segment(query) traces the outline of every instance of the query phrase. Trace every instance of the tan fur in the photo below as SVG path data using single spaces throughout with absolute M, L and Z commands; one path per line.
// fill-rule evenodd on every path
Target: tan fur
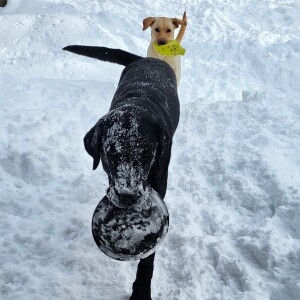
M 168 44 L 172 40 L 174 40 L 174 30 L 181 25 L 181 27 L 176 39 L 181 43 L 184 35 L 187 24 L 186 12 L 185 11 L 182 20 L 176 18 L 156 17 L 149 17 L 143 20 L 143 30 L 145 30 L 151 26 L 151 42 L 148 48 L 147 57 L 152 57 L 157 58 L 166 62 L 172 67 L 175 73 L 177 80 L 177 85 L 179 86 L 181 74 L 181 57 L 179 56 L 171 57 L 162 55 L 156 52 L 153 46 L 154 42 L 158 43 L 159 41 L 163 41 Z

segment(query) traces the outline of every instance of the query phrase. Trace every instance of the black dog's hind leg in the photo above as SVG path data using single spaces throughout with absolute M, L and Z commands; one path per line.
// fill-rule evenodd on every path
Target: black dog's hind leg
M 135 61 L 142 58 L 140 56 L 118 49 L 113 49 L 104 47 L 88 46 L 72 45 L 64 48 L 62 49 L 64 50 L 72 52 L 81 55 L 97 59 L 104 61 L 115 63 L 126 66 Z
M 130 300 L 151 300 L 151 282 L 153 271 L 154 265 L 154 261 L 155 253 L 154 253 L 147 257 L 148 258 L 141 259 L 138 265 L 137 273 L 135 282 L 133 284 L 133 291 Z

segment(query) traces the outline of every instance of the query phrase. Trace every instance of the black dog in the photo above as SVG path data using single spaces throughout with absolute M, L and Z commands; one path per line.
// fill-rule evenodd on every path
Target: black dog
M 109 190 L 117 194 L 121 205 L 131 205 L 139 198 L 141 189 L 149 186 L 157 191 L 163 200 L 166 193 L 167 185 L 168 169 L 171 153 L 172 138 L 177 127 L 179 119 L 179 101 L 177 93 L 176 75 L 167 63 L 153 58 L 143 58 L 121 50 L 101 47 L 69 46 L 63 49 L 79 54 L 127 66 L 122 73 L 117 90 L 113 98 L 109 112 L 103 117 L 98 122 L 85 136 L 84 143 L 86 150 L 94 159 L 93 169 L 96 169 L 101 159 L 103 167 L 109 178 Z M 133 285 L 131 300 L 151 300 L 151 280 L 153 271 L 154 253 L 139 262 L 136 279 Z

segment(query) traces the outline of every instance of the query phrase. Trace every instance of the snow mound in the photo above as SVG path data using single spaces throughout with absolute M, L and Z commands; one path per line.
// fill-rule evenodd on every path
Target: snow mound
M 150 40 L 150 31 L 142 32 L 142 18 L 161 15 L 180 17 L 186 6 L 188 14 L 188 26 L 182 46 L 188 50 L 182 61 L 182 75 L 179 97 L 181 101 L 181 119 L 173 144 L 166 201 L 170 216 L 170 231 L 157 252 L 152 286 L 153 299 L 196 300 L 203 299 L 258 300 L 297 300 L 300 293 L 300 174 L 299 149 L 300 145 L 299 64 L 299 23 L 300 9 L 298 1 L 226 1 L 174 1 L 166 4 L 161 1 L 124 1 L 8 0 L 8 5 L 0 10 L 0 204 L 0 299 L 79 299 L 123 300 L 129 298 L 136 270 L 136 262 L 118 262 L 103 255 L 94 243 L 90 227 L 93 211 L 108 187 L 107 177 L 101 169 L 92 172 L 90 158 L 84 150 L 82 138 L 96 121 L 107 112 L 121 73 L 122 67 L 66 53 L 60 49 L 70 44 L 99 45 L 126 50 L 144 56 Z

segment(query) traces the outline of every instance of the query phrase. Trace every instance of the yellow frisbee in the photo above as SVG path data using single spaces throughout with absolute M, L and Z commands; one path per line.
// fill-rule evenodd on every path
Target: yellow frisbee
M 167 56 L 173 57 L 179 55 L 184 55 L 186 51 L 187 50 L 180 46 L 180 44 L 177 40 L 173 40 L 168 43 L 164 45 L 159 45 L 153 42 L 154 48 L 158 53 L 162 55 Z

